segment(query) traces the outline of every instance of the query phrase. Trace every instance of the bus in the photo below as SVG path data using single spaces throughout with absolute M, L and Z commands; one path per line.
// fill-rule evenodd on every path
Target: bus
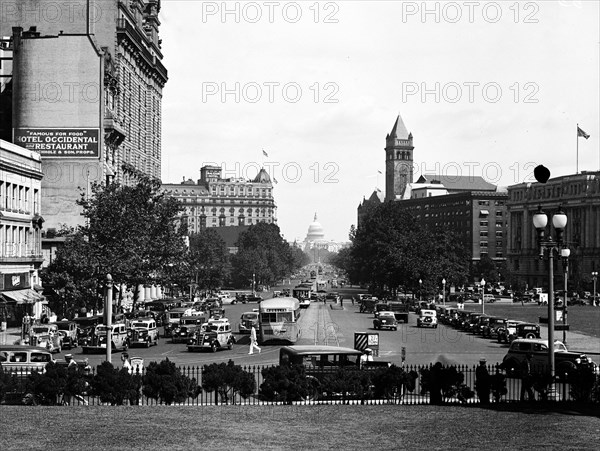
M 259 306 L 259 329 L 258 338 L 261 344 L 270 343 L 279 343 L 294 344 L 297 340 L 300 333 L 300 329 L 297 322 L 300 315 L 300 305 L 299 300 L 291 297 L 280 297 L 263 300 Z

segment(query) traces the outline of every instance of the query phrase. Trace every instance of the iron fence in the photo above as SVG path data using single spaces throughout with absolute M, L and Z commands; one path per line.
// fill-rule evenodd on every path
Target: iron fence
M 253 365 L 240 367 L 253 376 L 256 383 L 256 390 L 246 398 L 237 393 L 230 393 L 226 402 L 216 392 L 203 389 L 197 397 L 190 396 L 182 402 L 174 403 L 172 405 L 202 406 L 226 404 L 233 405 L 278 405 L 283 404 L 306 405 L 331 404 L 354 404 L 381 405 L 385 404 L 422 405 L 436 403 L 436 399 L 432 397 L 432 386 L 430 376 L 433 366 L 429 365 L 404 366 L 404 371 L 419 376 L 414 379 L 414 388 L 404 384 L 399 390 L 386 391 L 384 395 L 376 396 L 370 388 L 356 392 L 337 392 L 325 389 L 319 390 L 312 396 L 288 402 L 268 400 L 261 393 L 261 386 L 265 380 L 262 371 L 272 365 Z M 548 385 L 532 385 L 533 399 L 526 399 L 528 394 L 523 385 L 523 381 L 518 377 L 511 377 L 491 364 L 487 369 L 489 374 L 498 378 L 502 383 L 489 387 L 489 404 L 500 403 L 530 402 L 573 403 L 600 403 L 600 379 L 596 374 L 594 383 L 582 396 L 581 389 L 572 381 L 564 380 Z M 481 404 L 482 400 L 477 392 L 476 375 L 477 366 L 459 365 L 445 368 L 453 368 L 454 373 L 459 375 L 453 383 L 447 380 L 441 380 L 441 404 Z M 4 393 L 4 404 L 27 404 L 35 397 L 24 374 L 28 370 L 17 368 L 4 369 L 4 375 L 15 375 L 12 388 Z M 85 390 L 82 395 L 74 396 L 62 395 L 55 404 L 68 405 L 107 405 L 96 396 Z M 135 397 L 125 400 L 124 404 L 149 406 L 156 405 L 165 405 L 162 401 L 143 395 L 142 385 Z M 179 366 L 181 374 L 196 381 L 202 387 L 204 379 L 204 366 Z M 311 368 L 308 377 L 321 380 L 336 373 L 323 368 Z M 89 381 L 96 377 L 97 369 L 90 369 L 83 378 Z M 133 375 L 146 376 L 146 368 L 142 368 L 142 372 Z M 377 370 L 373 368 L 368 370 L 355 370 L 359 372 L 369 372 Z

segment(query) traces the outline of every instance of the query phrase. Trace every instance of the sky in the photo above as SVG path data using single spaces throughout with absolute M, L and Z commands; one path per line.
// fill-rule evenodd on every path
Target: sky
M 163 92 L 162 143 L 163 160 L 162 179 L 166 184 L 199 178 L 200 167 L 208 163 L 222 166 L 224 176 L 252 179 L 263 166 L 276 181 L 274 190 L 279 228 L 287 241 L 303 240 L 316 212 L 328 240 L 347 241 L 351 224 L 356 224 L 357 206 L 376 189 L 385 190 L 385 139 L 399 113 L 414 138 L 415 182 L 420 174 L 475 175 L 502 187 L 533 180 L 533 168 L 541 163 L 550 169 L 552 177 L 600 169 L 599 1 L 576 0 L 525 2 L 320 1 L 210 2 L 190 0 L 163 0 L 160 14 L 162 47 L 169 80 Z M 577 123 L 590 138 L 577 138 Z

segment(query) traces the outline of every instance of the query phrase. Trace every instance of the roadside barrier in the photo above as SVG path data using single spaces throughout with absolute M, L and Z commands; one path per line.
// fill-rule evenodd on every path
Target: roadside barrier
M 0 401 L 4 404 L 95 405 L 159 405 L 163 404 L 201 406 L 224 404 L 235 405 L 272 405 L 357 404 L 372 405 L 397 404 L 401 405 L 511 403 L 519 402 L 578 403 L 600 403 L 600 376 L 594 374 L 551 383 L 541 375 L 524 382 L 520 377 L 509 376 L 499 367 L 491 365 L 485 367 L 490 378 L 480 384 L 477 380 L 477 366 L 442 366 L 438 365 L 408 366 L 387 372 L 385 368 L 356 369 L 300 367 L 295 373 L 284 374 L 275 370 L 280 367 L 264 365 L 243 366 L 222 364 L 218 371 L 227 371 L 236 366 L 238 381 L 240 374 L 246 375 L 246 388 L 231 388 L 236 382 L 225 383 L 213 390 L 207 378 L 206 366 L 176 366 L 166 361 L 177 370 L 178 378 L 191 384 L 190 393 L 169 402 L 157 395 L 156 379 L 149 377 L 148 367 L 142 367 L 141 373 L 115 368 L 115 374 L 123 378 L 117 384 L 130 387 L 125 395 L 111 396 L 92 390 L 94 380 L 99 377 L 101 367 L 74 370 L 62 379 L 49 370 L 41 376 L 58 378 L 53 386 L 64 387 L 56 392 L 48 393 L 43 382 L 36 387 L 29 377 L 18 376 L 20 369 L 0 370 Z M 210 376 L 216 380 L 226 379 L 231 376 L 224 373 Z M 266 380 L 265 374 L 277 374 L 277 379 Z M 221 382 L 212 382 L 213 388 Z M 172 384 L 179 383 L 172 377 Z M 286 393 L 279 387 L 285 387 Z

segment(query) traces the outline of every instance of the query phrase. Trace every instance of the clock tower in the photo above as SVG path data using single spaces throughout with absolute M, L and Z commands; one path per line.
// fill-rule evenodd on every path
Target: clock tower
M 404 194 L 407 184 L 413 183 L 413 136 L 407 130 L 400 115 L 398 115 L 392 130 L 386 137 L 386 178 L 385 201 L 401 199 Z

